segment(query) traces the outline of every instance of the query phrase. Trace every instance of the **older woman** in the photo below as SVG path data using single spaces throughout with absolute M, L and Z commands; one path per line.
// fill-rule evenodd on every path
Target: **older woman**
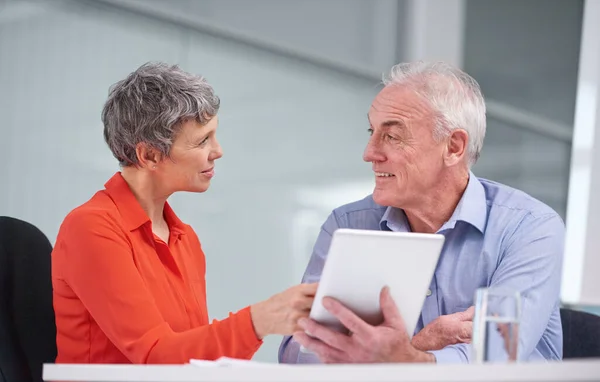
M 122 167 L 90 200 L 69 213 L 61 226 L 52 256 L 52 273 L 57 331 L 58 363 L 184 363 L 192 359 L 215 359 L 219 357 L 251 358 L 260 346 L 264 336 L 271 334 L 289 335 L 298 330 L 297 321 L 308 314 L 317 285 L 301 285 L 293 287 L 264 301 L 245 308 L 220 321 L 208 322 L 205 279 L 205 257 L 198 238 L 190 226 L 182 222 L 167 203 L 167 197 L 178 191 L 203 192 L 208 189 L 215 170 L 215 161 L 223 155 L 216 136 L 219 99 L 204 79 L 187 73 L 174 66 L 150 63 L 143 66 L 112 87 L 102 114 L 105 140 Z

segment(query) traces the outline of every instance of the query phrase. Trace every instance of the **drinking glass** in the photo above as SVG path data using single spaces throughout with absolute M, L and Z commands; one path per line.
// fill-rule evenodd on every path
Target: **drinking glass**
M 475 300 L 475 311 L 473 323 L 472 349 L 475 363 L 517 362 L 519 358 L 519 325 L 521 317 L 521 297 L 519 292 L 491 287 L 493 288 L 481 288 L 476 291 Z

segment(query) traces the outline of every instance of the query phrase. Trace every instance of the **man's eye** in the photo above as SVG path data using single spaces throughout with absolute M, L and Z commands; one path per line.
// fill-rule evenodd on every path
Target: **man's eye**
M 391 135 L 388 134 L 386 135 L 387 139 L 395 141 L 399 139 Z
M 373 135 L 373 130 L 374 129 L 370 128 L 366 131 L 368 131 L 369 135 Z
M 199 146 L 202 146 L 203 145 L 208 141 L 209 137 L 207 137 L 203 139 L 199 144 Z

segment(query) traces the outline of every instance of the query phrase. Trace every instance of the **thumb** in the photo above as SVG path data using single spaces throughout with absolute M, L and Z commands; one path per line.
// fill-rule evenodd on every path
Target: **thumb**
M 464 343 L 470 343 L 471 341 L 473 326 L 472 322 L 466 322 L 461 325 L 463 325 L 461 329 L 460 336 L 460 341 Z
M 380 306 L 382 311 L 384 322 L 388 325 L 395 328 L 404 328 L 404 322 L 394 301 L 391 295 L 389 287 L 385 286 L 382 290 L 380 294 Z
M 472 321 L 474 317 L 475 308 L 473 305 L 466 310 L 462 312 L 461 311 L 460 320 L 463 321 Z

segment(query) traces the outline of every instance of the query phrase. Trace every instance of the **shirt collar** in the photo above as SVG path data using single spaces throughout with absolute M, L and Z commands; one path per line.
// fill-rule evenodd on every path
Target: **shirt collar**
M 106 191 L 117 207 L 124 221 L 126 228 L 132 231 L 146 224 L 151 222 L 149 217 L 143 209 L 120 172 L 117 172 L 106 182 L 105 187 Z M 168 203 L 165 201 L 164 210 L 164 216 L 170 230 L 174 233 L 181 234 L 185 234 L 185 225 L 176 215 Z
M 467 186 L 458 204 L 449 220 L 444 224 L 440 230 L 453 229 L 458 221 L 462 221 L 467 223 L 478 229 L 481 233 L 485 232 L 487 217 L 487 203 L 485 191 L 482 185 L 472 172 L 470 172 Z M 380 221 L 380 226 L 382 230 L 388 229 L 399 232 L 406 232 L 411 231 L 404 210 L 393 207 L 388 207 L 385 212 Z
M 396 232 L 410 232 L 410 227 L 405 214 L 403 210 L 398 208 L 392 207 L 388 207 L 385 211 L 380 221 L 380 228 L 383 230 L 390 230 Z

